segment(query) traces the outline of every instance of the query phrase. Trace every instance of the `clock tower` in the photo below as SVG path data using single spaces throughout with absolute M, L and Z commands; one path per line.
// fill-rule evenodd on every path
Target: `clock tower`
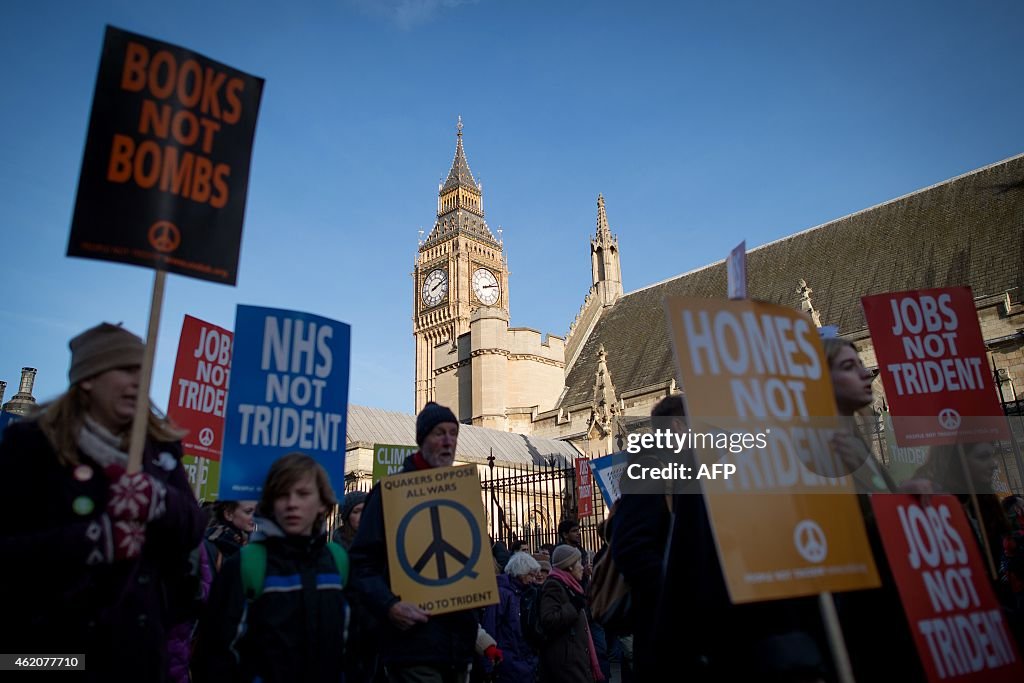
M 466 158 L 462 137 L 462 122 L 459 116 L 455 155 L 447 179 L 439 187 L 436 221 L 428 237 L 420 242 L 413 273 L 414 296 L 413 315 L 416 360 L 415 393 L 415 411 L 419 412 L 427 401 L 436 400 L 435 349 L 443 345 L 445 352 L 455 349 L 460 335 L 470 332 L 470 317 L 480 307 L 500 309 L 508 316 L 508 271 L 501 242 L 493 236 L 484 218 L 482 185 L 475 181 Z

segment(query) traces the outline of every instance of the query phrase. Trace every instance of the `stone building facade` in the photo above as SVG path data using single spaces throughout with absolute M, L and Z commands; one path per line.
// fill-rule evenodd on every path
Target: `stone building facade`
M 414 331 L 417 341 L 416 410 L 428 399 L 458 407 L 459 418 L 467 423 L 568 441 L 592 456 L 617 451 L 629 421 L 642 419 L 659 399 L 680 391 L 662 304 L 666 296 L 726 297 L 727 277 L 724 260 L 624 294 L 618 240 L 610 229 L 603 196 L 597 197 L 597 227 L 589 242 L 593 282 L 565 339 L 508 325 L 507 267 L 498 242 L 453 227 L 447 203 L 439 202 L 438 224 L 421 247 L 414 280 L 417 290 Z M 885 292 L 955 286 L 971 286 L 993 374 L 1003 400 L 1015 400 L 1024 386 L 1024 155 L 1017 156 L 747 251 L 748 297 L 804 310 L 818 326 L 832 325 L 854 342 L 869 368 L 877 365 L 859 298 Z M 501 284 L 501 301 L 490 308 L 473 299 L 473 289 L 464 281 L 434 308 L 423 308 L 420 290 L 425 272 L 437 262 L 439 253 L 457 278 L 466 278 L 476 262 L 489 257 Z M 448 197 L 457 179 L 469 177 L 460 129 L 455 161 L 439 196 Z M 430 323 L 434 318 L 450 321 L 443 331 Z M 477 256 L 483 246 L 493 250 Z

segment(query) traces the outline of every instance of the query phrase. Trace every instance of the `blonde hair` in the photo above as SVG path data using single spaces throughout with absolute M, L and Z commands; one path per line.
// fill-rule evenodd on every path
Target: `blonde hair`
M 836 359 L 841 351 L 845 348 L 851 348 L 856 354 L 857 350 L 853 342 L 847 339 L 836 337 L 830 337 L 822 340 L 823 345 L 827 362 L 831 371 Z
M 77 441 L 79 432 L 84 422 L 84 417 L 88 412 L 88 394 L 78 384 L 74 384 L 63 394 L 49 403 L 42 405 L 34 416 L 43 432 L 56 452 L 58 461 L 64 466 L 74 466 L 80 463 Z M 150 406 L 147 429 L 147 438 L 159 442 L 174 442 L 180 440 L 187 432 L 181 430 Z M 130 434 L 126 434 L 122 443 L 122 449 L 127 451 Z
M 871 427 L 869 425 L 874 423 L 876 418 L 872 406 L 869 404 L 854 411 L 849 425 L 854 435 L 861 440 L 869 453 L 874 457 L 874 450 L 872 446 L 872 440 L 869 436 Z M 834 365 L 841 351 L 848 348 L 857 353 L 854 343 L 846 338 L 832 337 L 822 339 L 826 359 L 830 375 L 835 369 Z

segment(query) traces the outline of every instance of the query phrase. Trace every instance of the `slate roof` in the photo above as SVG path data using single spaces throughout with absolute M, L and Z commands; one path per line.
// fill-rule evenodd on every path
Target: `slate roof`
M 1014 290 L 1013 299 L 1020 300 L 1024 283 L 1024 154 L 748 251 L 748 294 L 752 298 L 798 308 L 798 282 L 803 278 L 814 291 L 810 298 L 824 325 L 838 325 L 841 334 L 866 328 L 859 297 L 871 294 L 924 288 L 970 285 L 976 298 Z M 724 260 L 624 295 L 598 320 L 565 382 L 568 388 L 558 406 L 562 408 L 591 401 L 599 344 L 605 346 L 610 375 L 619 394 L 670 380 L 676 373 L 661 302 L 668 295 L 726 297 L 726 273 Z
M 538 465 L 547 464 L 549 456 L 554 456 L 561 466 L 569 466 L 580 453 L 567 442 L 465 425 L 460 426 L 456 455 L 457 461 L 485 463 L 492 450 L 497 464 Z M 375 444 L 415 445 L 415 416 L 363 406 L 349 405 L 346 429 L 347 442 L 350 446 L 356 443 Z

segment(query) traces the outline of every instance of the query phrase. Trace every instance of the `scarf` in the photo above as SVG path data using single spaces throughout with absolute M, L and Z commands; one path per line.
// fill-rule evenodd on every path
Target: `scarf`
M 117 465 L 123 468 L 127 467 L 128 454 L 120 449 L 121 445 L 121 438 L 113 434 L 100 425 L 86 414 L 76 440 L 78 447 L 95 462 L 105 469 L 111 465 Z
M 206 539 L 213 543 L 225 558 L 230 556 L 237 552 L 241 547 L 247 543 L 247 534 L 229 522 L 220 519 L 211 525 L 207 532 Z
M 570 590 L 580 595 L 584 595 L 584 591 L 575 577 L 570 573 L 565 570 L 556 567 L 552 567 L 549 576 L 564 585 Z M 601 671 L 590 629 L 589 620 L 585 617 L 584 621 L 588 643 L 589 644 L 588 651 L 593 676 L 595 681 L 605 681 L 604 677 Z

